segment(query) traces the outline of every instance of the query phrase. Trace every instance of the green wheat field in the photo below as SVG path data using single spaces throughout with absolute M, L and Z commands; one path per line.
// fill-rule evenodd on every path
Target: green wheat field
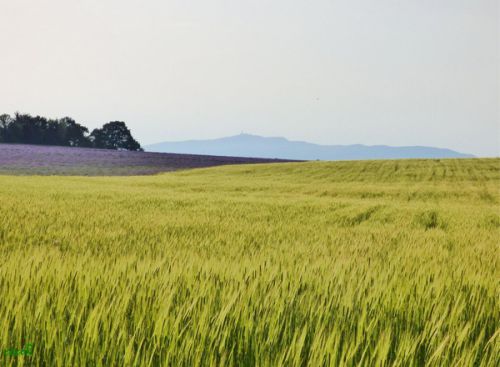
M 117 177 L 0 176 L 0 349 L 21 348 L 27 343 L 33 343 L 33 356 L 0 355 L 0 366 L 498 366 L 500 362 L 500 159 L 470 159 L 462 160 L 419 160 L 297 163 L 231 166 L 175 172 L 153 176 Z

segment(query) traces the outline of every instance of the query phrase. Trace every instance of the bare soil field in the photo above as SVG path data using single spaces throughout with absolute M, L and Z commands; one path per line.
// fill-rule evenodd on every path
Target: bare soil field
M 121 151 L 100 149 L 14 144 L 0 144 L 0 174 L 39 175 L 84 175 L 88 176 L 131 175 L 147 175 L 183 169 L 208 167 L 224 165 L 287 162 L 287 160 L 217 156 L 180 154 Z

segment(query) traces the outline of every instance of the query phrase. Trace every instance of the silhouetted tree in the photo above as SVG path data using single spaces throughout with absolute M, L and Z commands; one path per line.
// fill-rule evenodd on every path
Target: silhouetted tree
M 66 117 L 59 119 L 49 119 L 39 116 L 32 116 L 28 114 L 24 114 L 16 113 L 14 117 L 6 114 L 0 116 L 0 142 L 9 143 L 41 144 L 46 145 L 54 145 L 78 147 L 93 147 L 111 149 L 133 150 L 138 151 L 142 150 L 139 143 L 133 138 L 130 131 L 123 122 L 116 121 L 105 124 L 101 129 L 96 129 L 89 135 L 89 130 L 84 126 L 77 123 L 71 117 Z
M 46 132 L 48 124 L 48 119 L 38 116 L 33 117 L 27 114 L 22 114 L 16 113 L 13 123 L 10 124 L 8 130 L 10 138 L 18 142 L 22 142 L 28 144 L 44 144 L 46 137 Z
M 58 134 L 61 140 L 65 145 L 77 147 L 91 147 L 91 141 L 87 135 L 89 130 L 85 127 L 77 123 L 73 119 L 66 117 L 59 120 L 58 129 Z
M 0 114 L 0 142 L 7 142 L 7 130 L 9 126 L 13 121 L 12 117 L 10 115 L 6 114 L 2 114 L 1 116 Z
M 100 129 L 94 129 L 91 134 L 90 137 L 94 147 L 98 148 L 124 150 L 142 151 L 140 144 L 133 138 L 130 131 L 124 122 L 118 121 L 113 121 L 106 124 Z

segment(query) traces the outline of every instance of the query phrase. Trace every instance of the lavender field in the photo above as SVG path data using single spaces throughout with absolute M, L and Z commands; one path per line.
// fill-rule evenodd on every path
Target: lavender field
M 86 175 L 90 176 L 131 175 L 147 175 L 183 169 L 209 167 L 222 165 L 285 162 L 286 160 L 216 156 L 160 153 L 137 152 L 82 148 L 12 144 L 0 144 L 0 174 L 39 175 Z

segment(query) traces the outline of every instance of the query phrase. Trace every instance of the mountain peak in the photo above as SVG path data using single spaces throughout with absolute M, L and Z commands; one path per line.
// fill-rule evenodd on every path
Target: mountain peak
M 262 137 L 257 135 L 241 132 L 240 134 L 232 136 L 226 137 L 226 139 L 231 138 L 262 138 Z

